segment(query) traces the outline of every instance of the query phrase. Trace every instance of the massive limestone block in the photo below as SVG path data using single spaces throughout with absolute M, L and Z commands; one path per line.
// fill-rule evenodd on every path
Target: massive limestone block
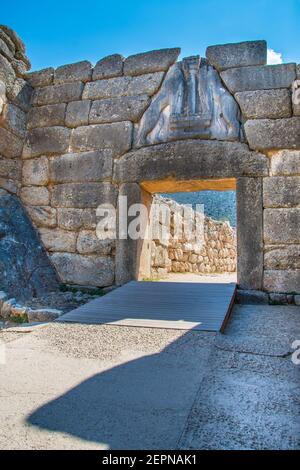
M 283 177 L 279 176 L 275 177 L 264 178 L 263 189 L 263 195 L 264 207 L 276 208 L 277 207 L 294 207 L 300 204 L 300 176 L 293 176 Z M 299 231 L 300 233 L 300 226 Z
M 60 184 L 54 187 L 51 191 L 51 204 L 53 207 L 88 208 L 96 208 L 101 204 L 105 203 L 116 204 L 117 190 L 115 186 L 108 182 L 103 183 L 85 183 L 84 185 L 79 183 L 72 183 Z
M 264 273 L 264 290 L 271 292 L 294 293 L 300 293 L 300 270 L 266 270 Z
M 68 150 L 70 138 L 70 130 L 63 127 L 56 126 L 52 127 L 35 128 L 28 132 L 23 151 L 23 158 L 31 158 L 36 157 L 42 155 L 47 155 L 60 154 L 64 153 Z
M 39 232 L 43 244 L 47 251 L 58 252 L 76 252 L 76 247 L 77 233 L 75 232 L 67 231 L 59 229 L 41 228 L 40 227 Z
M 178 63 L 170 68 L 159 92 L 152 100 L 151 104 L 144 114 L 139 124 L 135 129 L 135 146 L 140 147 L 150 144 L 190 138 L 200 138 L 205 139 L 210 138 L 222 140 L 238 140 L 240 136 L 239 109 L 234 99 L 222 84 L 218 74 L 215 69 L 197 56 L 184 59 L 182 63 Z
M 42 295 L 49 291 L 54 290 L 58 287 L 55 273 L 32 225 L 25 211 L 17 198 L 10 195 L 1 195 L 0 198 L 0 271 L 1 287 L 7 292 L 15 297 L 19 300 L 25 300 L 33 296 Z
M 9 91 L 13 86 L 14 81 L 16 77 L 14 70 L 9 61 L 4 57 L 0 54 L 0 80 L 5 83 L 6 86 Z
M 222 71 L 229 68 L 260 65 L 265 65 L 267 61 L 267 43 L 263 40 L 258 41 L 251 41 L 221 45 L 209 46 L 206 51 L 206 57 L 210 64 L 214 66 L 217 70 Z
M 83 61 L 75 63 L 64 65 L 59 67 L 55 70 L 54 79 L 54 84 L 61 84 L 69 82 L 74 82 L 79 81 L 86 82 L 91 79 L 92 71 L 91 63 L 88 61 Z
M 52 158 L 50 161 L 50 180 L 55 183 L 78 182 L 99 181 L 107 179 L 112 177 L 112 151 L 109 149 L 103 149 L 105 150 L 80 153 L 72 153 Z
M 97 286 L 99 287 L 112 285 L 114 280 L 114 263 L 112 259 L 108 257 L 96 255 L 84 256 L 79 254 L 63 253 L 55 253 L 51 256 L 51 260 L 57 270 L 61 280 L 66 283 L 91 286 Z
M 50 201 L 49 196 L 49 192 L 47 188 L 43 187 L 31 186 L 33 187 L 22 187 L 20 195 L 22 202 L 26 205 L 48 206 Z
M 180 48 L 173 48 L 171 49 L 165 49 L 150 51 L 145 53 L 141 53 L 130 56 L 125 60 L 124 65 L 124 75 L 130 75 L 132 76 L 150 73 L 153 72 L 166 71 L 177 59 L 180 53 Z
M 300 208 L 292 208 L 288 209 L 284 208 L 280 209 L 271 209 L 264 209 L 264 240 L 266 244 L 286 244 L 284 243 L 295 244 L 300 243 L 300 233 L 299 229 L 300 225 Z
M 16 180 L 20 180 L 21 178 L 22 166 L 22 162 L 19 158 L 13 159 L 2 158 L 0 155 L 0 177 L 6 178 L 10 178 Z
M 159 72 L 155 73 L 134 77 L 127 76 L 123 77 L 119 77 L 91 82 L 86 84 L 83 93 L 83 99 L 92 99 L 94 100 L 104 98 L 111 98 L 123 96 L 134 96 L 144 94 L 151 96 L 157 91 L 161 84 L 164 74 L 163 72 Z
M 283 150 L 271 156 L 270 175 L 280 175 L 284 176 L 295 175 L 300 175 L 300 151 Z
M 238 283 L 241 288 L 248 289 L 261 289 L 262 285 L 263 267 L 263 220 L 262 213 L 263 209 L 262 192 L 262 178 L 239 178 L 237 182 L 237 218 L 239 227 L 247 227 L 251 230 L 239 230 L 237 240 L 237 248 L 238 264 L 237 269 Z
M 245 144 L 236 143 L 199 140 L 187 140 L 155 145 L 131 151 L 115 162 L 114 171 L 114 180 L 121 182 L 129 182 L 165 179 L 184 180 L 191 180 L 211 178 L 226 178 L 244 176 L 267 176 L 269 159 L 265 156 L 255 152 L 251 152 Z
M 17 194 L 20 187 L 20 183 L 14 180 L 12 180 L 5 178 L 1 178 L 0 176 L 0 188 L 9 192 L 9 193 L 16 194 Z
M 260 90 L 236 93 L 235 97 L 240 106 L 244 119 L 253 119 L 268 118 L 270 119 L 291 117 L 292 113 L 292 108 L 290 92 L 288 89 L 279 89 L 275 90 Z
M 84 100 L 82 101 L 75 101 L 71 102 L 67 105 L 66 120 L 66 126 L 71 127 L 71 128 L 86 125 L 89 123 L 89 113 L 91 105 L 91 100 Z
M 14 56 L 16 52 L 16 48 L 13 42 L 10 38 L 9 35 L 6 34 L 4 30 L 0 27 L 0 37 L 2 41 L 3 42 L 4 42 L 12 55 Z
M 26 79 L 30 84 L 33 88 L 41 87 L 50 85 L 53 83 L 54 73 L 54 68 L 50 67 L 41 70 L 29 73 L 26 75 Z
M 92 79 L 95 80 L 120 76 L 123 74 L 123 65 L 124 57 L 119 54 L 114 54 L 105 57 L 98 61 L 94 67 L 93 72 Z
M 149 105 L 149 97 L 146 95 L 139 95 L 132 97 L 125 97 L 109 99 L 105 99 L 93 101 L 89 117 L 89 121 L 91 124 L 122 121 L 133 121 L 135 122 L 140 119 L 143 113 Z
M 33 88 L 24 80 L 20 78 L 16 78 L 11 88 L 7 89 L 7 96 L 10 101 L 17 106 L 21 108 L 24 112 L 28 112 L 31 106 L 31 97 L 33 92 Z
M 296 66 L 293 64 L 285 64 L 261 66 L 240 67 L 229 69 L 221 73 L 221 78 L 232 94 L 233 93 L 247 91 L 262 90 L 282 88 L 289 88 L 292 84 L 296 77 Z
M 81 254 L 91 254 L 95 253 L 105 255 L 110 255 L 115 245 L 115 241 L 107 239 L 108 240 L 100 240 L 97 236 L 95 230 L 83 230 L 79 232 L 77 240 L 77 251 Z
M 264 255 L 264 263 L 265 269 L 269 270 L 273 270 L 282 269 L 284 270 L 289 269 L 300 269 L 300 245 L 290 245 L 286 246 L 267 246 L 266 249 L 267 250 Z
M 300 149 L 300 118 L 294 117 L 293 118 L 279 119 L 269 119 L 249 120 L 246 122 L 244 127 L 246 136 L 250 147 L 257 150 L 284 149 Z
M 49 165 L 48 160 L 46 156 L 41 156 L 41 157 L 24 161 L 22 171 L 22 183 L 26 186 L 32 185 L 43 186 L 48 184 L 49 178 Z
M 22 152 L 23 144 L 23 139 L 17 136 L 6 129 L 0 127 L 0 154 L 8 158 L 15 158 L 20 156 Z
M 65 116 L 66 104 L 62 103 L 51 105 L 46 105 L 44 106 L 31 108 L 28 114 L 27 121 L 27 126 L 28 130 L 39 127 L 58 126 L 64 126 Z
M 26 209 L 27 213 L 28 213 L 31 220 L 36 226 L 41 227 L 45 227 L 54 228 L 57 224 L 57 211 L 56 209 L 49 206 L 27 206 Z
M 24 111 L 18 107 L 11 103 L 7 103 L 4 107 L 2 113 L 0 117 L 0 126 L 4 127 L 8 130 L 22 139 L 25 135 L 26 131 L 26 115 Z
M 67 208 L 58 208 L 57 211 L 58 226 L 63 229 L 68 230 L 73 230 L 75 231 L 81 229 L 81 228 L 91 230 L 95 229 L 97 224 L 96 209 L 89 209 Z
M 59 85 L 51 86 L 47 86 L 40 88 L 35 89 L 32 102 L 33 106 L 41 106 L 43 105 L 60 103 L 74 101 L 81 99 L 81 97 L 84 85 L 82 82 L 75 82 Z
M 71 148 L 75 151 L 84 151 L 104 149 L 111 149 L 114 156 L 121 155 L 131 148 L 132 132 L 132 123 L 127 121 L 118 123 L 104 124 L 85 126 L 79 127 L 73 130 L 71 140 Z

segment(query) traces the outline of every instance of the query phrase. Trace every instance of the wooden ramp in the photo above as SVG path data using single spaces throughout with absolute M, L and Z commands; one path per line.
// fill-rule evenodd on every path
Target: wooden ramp
M 60 317 L 57 321 L 62 322 L 70 322 L 92 324 L 106 324 L 141 327 L 162 328 L 190 330 L 223 331 L 229 318 L 234 301 L 236 287 L 235 283 L 219 284 L 206 283 L 144 282 L 133 281 Z

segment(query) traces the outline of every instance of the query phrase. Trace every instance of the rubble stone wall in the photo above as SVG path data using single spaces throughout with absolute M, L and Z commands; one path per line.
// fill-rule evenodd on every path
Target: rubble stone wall
M 133 276 L 136 253 L 129 242 L 100 242 L 96 236 L 96 208 L 100 203 L 109 202 L 116 206 L 118 194 L 129 193 L 135 203 L 139 186 L 146 182 L 166 181 L 169 187 L 171 181 L 220 180 L 220 189 L 225 178 L 235 179 L 237 183 L 238 219 L 237 235 L 239 284 L 244 288 L 261 289 L 271 292 L 300 292 L 300 205 L 299 201 L 300 155 L 300 110 L 298 101 L 300 70 L 296 64 L 266 65 L 267 46 L 265 40 L 209 47 L 205 58 L 188 58 L 176 63 L 180 49 L 168 49 L 139 54 L 124 58 L 118 54 L 105 57 L 93 67 L 88 61 L 27 73 L 30 64 L 25 54 L 24 44 L 11 29 L 0 26 L 0 187 L 20 197 L 62 281 L 70 283 L 103 286 L 129 279 Z
M 164 277 L 168 272 L 182 273 L 187 272 L 204 274 L 213 273 L 236 272 L 236 230 L 232 228 L 228 222 L 216 221 L 205 216 L 203 225 L 198 225 L 201 231 L 203 226 L 203 240 L 198 242 L 194 240 L 190 240 L 188 235 L 183 231 L 183 238 L 174 238 L 174 218 L 183 213 L 183 206 L 170 199 L 160 197 L 156 199 L 156 203 L 160 205 L 166 205 L 170 212 L 170 222 L 171 235 L 168 240 L 164 241 L 161 230 L 156 239 L 155 237 L 152 241 L 151 252 L 151 275 L 154 277 Z M 195 221 L 196 214 L 192 210 L 192 217 Z

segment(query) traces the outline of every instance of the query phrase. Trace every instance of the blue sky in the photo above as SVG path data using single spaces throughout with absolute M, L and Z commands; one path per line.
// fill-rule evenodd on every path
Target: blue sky
M 197 54 L 204 55 L 208 45 L 247 40 L 266 39 L 270 48 L 281 53 L 284 62 L 300 62 L 300 42 L 299 38 L 300 16 L 300 0 L 154 0 L 150 1 L 138 0 L 108 0 L 104 1 L 86 0 L 74 1 L 54 0 L 25 1 L 15 0 L 11 2 L 2 2 L 0 13 L 0 22 L 8 25 L 17 31 L 26 44 L 28 57 L 31 59 L 33 71 L 48 66 L 55 66 L 87 59 L 94 63 L 105 55 L 120 53 L 125 56 L 135 53 L 159 48 L 180 46 L 182 50 L 182 56 Z

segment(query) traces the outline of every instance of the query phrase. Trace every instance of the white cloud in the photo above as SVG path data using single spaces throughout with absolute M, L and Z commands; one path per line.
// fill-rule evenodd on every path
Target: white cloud
M 283 62 L 282 53 L 278 52 L 276 52 L 272 49 L 268 49 L 267 52 L 267 64 L 269 65 L 282 64 Z

